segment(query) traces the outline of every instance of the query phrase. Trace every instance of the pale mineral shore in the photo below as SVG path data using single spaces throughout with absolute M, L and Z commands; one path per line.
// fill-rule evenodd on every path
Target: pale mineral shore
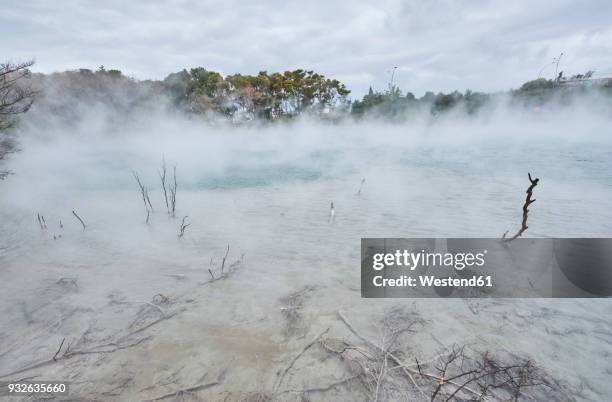
M 612 339 L 610 300 L 566 300 L 524 299 L 511 300 L 361 299 L 358 238 L 353 246 L 338 237 L 347 230 L 340 214 L 334 226 L 327 223 L 325 205 L 319 211 L 297 209 L 289 200 L 278 208 L 274 225 L 254 217 L 234 232 L 223 224 L 232 220 L 228 211 L 216 214 L 191 213 L 194 224 L 182 239 L 176 239 L 179 220 L 169 219 L 163 210 L 155 213 L 150 225 L 129 222 L 138 209 L 123 211 L 112 206 L 111 199 L 126 202 L 134 193 L 97 195 L 98 203 L 89 205 L 86 230 L 64 217 L 62 237 L 53 241 L 53 229 L 39 230 L 30 215 L 21 211 L 3 217 L 0 365 L 2 380 L 69 380 L 70 394 L 57 400 L 214 400 L 371 400 L 371 389 L 356 374 L 363 363 L 353 355 L 339 354 L 338 343 L 372 351 L 368 341 L 378 345 L 387 327 L 415 323 L 394 342 L 392 353 L 414 369 L 415 358 L 425 363 L 457 344 L 472 352 L 513 353 L 532 360 L 560 385 L 549 396 L 601 401 L 611 394 L 609 357 Z M 183 207 L 193 210 L 203 203 L 225 205 L 233 198 L 240 215 L 251 216 L 259 203 L 266 204 L 268 196 L 257 190 L 240 190 L 221 201 L 202 194 L 183 194 Z M 381 388 L 379 400 L 426 400 L 409 379 L 394 370 L 387 375 L 386 395 Z M 321 235 L 300 236 L 298 223 L 310 215 L 322 217 L 322 222 L 308 224 L 308 229 Z M 435 381 L 413 374 L 419 386 L 429 393 L 435 386 Z M 285 232 L 287 236 L 250 237 L 261 232 Z M 46 218 L 63 214 L 60 210 L 51 209 Z M 222 261 L 229 243 L 230 248 L 225 265 Z M 435 367 L 425 365 L 428 373 Z

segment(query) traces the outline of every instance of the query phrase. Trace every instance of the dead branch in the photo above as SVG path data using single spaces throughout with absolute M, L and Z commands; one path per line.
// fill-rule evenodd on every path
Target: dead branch
M 165 316 L 167 314 L 159 306 L 153 303 L 146 301 L 128 301 L 124 302 L 116 302 L 114 303 L 121 304 L 144 304 L 153 308 L 160 312 L 163 315 L 161 316 Z
M 64 286 L 72 286 L 78 289 L 77 278 L 69 277 L 61 277 L 56 283 L 56 284 Z
M 168 314 L 161 317 L 142 327 L 129 333 L 129 335 L 133 335 L 144 331 L 161 322 L 169 319 L 173 317 L 179 313 L 175 312 L 174 313 Z
M 169 186 L 170 196 L 170 214 L 173 218 L 175 217 L 176 203 L 177 184 L 176 173 L 176 165 L 174 165 L 173 168 L 173 183 Z
M 300 352 L 292 359 L 286 367 L 280 374 L 276 383 L 274 387 L 274 391 L 276 392 L 282 384 L 285 377 L 288 372 L 299 358 L 301 356 L 311 347 L 318 342 L 321 337 L 328 332 L 330 328 L 329 327 L 323 331 L 310 342 L 304 346 Z
M 110 343 L 96 346 L 89 349 L 77 351 L 72 351 L 70 348 L 70 344 L 66 347 L 61 355 L 58 353 L 61 351 L 65 338 L 60 345 L 55 355 L 50 359 L 31 364 L 15 371 L 5 374 L 0 375 L 0 378 L 8 377 L 38 368 L 52 364 L 60 360 L 68 359 L 78 355 L 93 354 L 104 354 L 111 353 L 138 345 L 143 342 L 152 338 L 150 337 L 145 337 L 131 343 L 121 345 L 116 343 Z
M 370 353 L 343 341 L 337 341 L 335 347 L 331 339 L 321 343 L 328 349 L 361 368 L 360 372 L 367 390 L 372 394 L 370 399 L 377 400 L 378 391 L 385 376 L 385 372 L 398 368 L 402 370 L 423 396 L 433 401 L 442 400 L 447 402 L 466 399 L 458 394 L 468 392 L 474 396 L 470 397 L 475 400 L 517 400 L 522 396 L 532 397 L 525 393 L 527 387 L 545 387 L 546 395 L 554 395 L 555 391 L 561 400 L 564 393 L 560 384 L 556 384 L 558 389 L 554 389 L 550 384 L 555 382 L 534 366 L 533 361 L 511 356 L 509 360 L 496 357 L 487 352 L 474 358 L 468 355 L 465 347 L 455 345 L 447 352 L 439 355 L 435 367 L 436 373 L 429 373 L 424 371 L 420 362 L 416 359 L 416 370 L 402 361 L 387 348 L 384 335 L 381 345 L 377 345 L 361 335 L 339 310 L 338 315 L 352 333 L 377 352 L 382 352 L 383 359 L 380 363 L 380 367 L 375 367 Z M 433 386 L 427 394 L 411 374 L 415 374 L 426 380 L 425 385 Z M 350 350 L 357 351 L 367 357 L 365 360 L 354 354 L 350 354 Z M 398 366 L 386 368 L 386 358 Z
M 502 239 L 507 242 L 511 241 L 521 236 L 528 228 L 527 222 L 528 218 L 529 206 L 537 200 L 532 198 L 533 190 L 537 185 L 539 181 L 539 178 L 532 179 L 530 173 L 528 173 L 528 177 L 530 182 L 530 186 L 528 188 L 526 192 L 527 195 L 522 210 L 523 210 L 522 221 L 521 226 L 518 232 L 513 236 L 509 238 L 506 237 L 507 231 L 503 234 Z
M 356 195 L 359 196 L 361 195 L 362 189 L 365 182 L 365 178 L 362 178 L 359 189 Z
M 34 60 L 18 63 L 4 63 L 0 64 L 0 130 L 12 126 L 11 116 L 27 112 L 33 103 L 34 99 L 38 92 L 32 89 L 30 85 L 24 83 L 31 74 L 29 68 L 34 64 Z M 0 149 L 0 156 L 5 151 Z
M 211 277 L 212 278 L 208 281 L 201 283 L 202 285 L 215 282 L 219 280 L 225 279 L 231 276 L 238 268 L 242 266 L 244 262 L 244 258 L 245 254 L 243 253 L 240 258 L 229 265 L 222 273 L 221 270 L 217 270 L 215 276 L 215 271 L 213 271 L 213 261 L 212 256 L 210 262 L 210 267 L 208 271 Z
M 140 189 L 142 199 L 146 210 L 149 211 L 153 211 L 153 209 L 149 196 L 148 190 L 142 183 L 136 171 L 132 171 L 134 177 Z
M 39 213 L 37 213 L 37 218 L 39 225 L 41 229 L 42 230 L 46 230 L 47 228 L 46 222 L 45 221 L 44 216 Z
M 190 393 L 201 391 L 215 386 L 220 384 L 223 379 L 225 375 L 226 370 L 223 370 L 218 376 L 216 380 L 208 383 L 196 385 L 191 387 L 186 388 L 175 391 L 150 400 L 151 401 L 155 401 L 173 398 L 173 400 L 177 400 L 176 397 L 184 395 Z
M 78 214 L 73 210 L 72 209 L 72 214 L 77 218 L 83 227 L 83 231 L 85 231 L 86 226 L 84 222 Z
M 410 369 L 410 365 L 405 364 L 395 355 L 389 351 L 386 351 L 377 345 L 373 342 L 369 340 L 362 335 L 353 327 L 340 310 L 337 313 L 342 322 L 347 326 L 352 333 L 368 345 L 373 348 L 383 352 L 387 354 L 390 359 L 400 368 L 406 376 L 417 389 L 424 395 L 425 394 L 412 375 L 413 374 L 420 374 L 431 378 L 440 379 L 437 376 L 429 374 L 425 374 L 411 368 Z M 474 394 L 478 395 L 478 392 L 468 389 L 474 393 Z
M 184 236 L 185 231 L 187 227 L 191 225 L 191 223 L 186 223 L 186 218 L 187 220 L 188 216 L 184 216 L 182 220 L 182 222 L 180 226 L 180 231 L 178 237 L 181 238 Z
M 221 272 L 223 275 L 223 272 L 225 264 L 229 251 L 230 247 L 229 244 L 228 244 L 226 252 L 222 260 L 221 268 Z
M 67 358 L 72 357 L 77 355 L 94 354 L 102 354 L 113 353 L 117 351 L 125 349 L 139 345 L 141 343 L 151 339 L 150 335 L 149 337 L 145 337 L 131 343 L 123 344 L 118 344 L 114 342 L 96 346 L 89 349 L 84 350 L 70 351 L 68 348 L 62 356 L 62 358 Z
M 66 338 L 63 338 L 58 349 L 51 360 L 56 361 L 59 354 L 64 344 Z
M 330 383 L 329 385 L 304 389 L 289 389 L 279 392 L 279 394 L 291 393 L 295 393 L 304 394 L 316 392 L 325 392 L 330 390 L 338 386 L 343 385 L 359 378 L 362 374 L 358 374 Z
M 166 178 L 167 170 L 166 165 L 165 158 L 162 157 L 162 166 L 161 171 L 158 171 L 162 185 L 163 192 L 164 196 L 164 199 L 168 214 L 170 214 L 170 208 L 168 198 L 167 189 Z

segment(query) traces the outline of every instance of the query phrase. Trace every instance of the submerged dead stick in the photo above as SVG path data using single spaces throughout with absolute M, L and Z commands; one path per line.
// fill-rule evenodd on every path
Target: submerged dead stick
M 225 369 L 218 375 L 216 380 L 211 382 L 197 385 L 175 391 L 155 398 L 148 401 L 156 401 L 168 399 L 177 400 L 178 396 L 184 397 L 184 395 L 200 391 L 219 385 L 223 380 L 225 376 L 227 369 Z M 183 398 L 180 399 L 183 400 Z
M 72 214 L 79 220 L 83 227 L 83 231 L 85 230 L 86 226 L 84 222 L 78 214 L 73 210 L 72 209 Z
M 47 228 L 46 222 L 44 216 L 39 213 L 37 213 L 37 217 L 40 227 L 42 230 L 46 230 Z
M 221 273 L 223 273 L 224 267 L 229 251 L 230 247 L 228 243 L 227 249 L 222 261 L 221 268 Z
M 358 192 L 355 194 L 358 196 L 360 196 L 363 188 L 363 186 L 365 182 L 365 178 L 362 178 Z
M 0 374 L 0 378 L 8 377 L 38 368 L 53 364 L 60 360 L 70 359 L 71 358 L 78 355 L 95 354 L 106 354 L 136 346 L 143 342 L 151 339 L 150 335 L 149 337 L 142 338 L 132 343 L 124 344 L 110 343 L 94 347 L 90 349 L 75 351 L 70 351 L 70 343 L 61 355 L 58 355 L 63 345 L 65 338 L 60 345 L 60 347 L 53 358 L 34 363 L 12 372 L 4 374 Z
M 290 362 L 279 377 L 274 389 L 278 390 L 282 383 L 285 377 L 288 372 L 299 358 L 301 356 L 321 338 L 325 334 L 329 331 L 329 327 L 326 329 L 317 336 L 300 351 Z
M 65 338 L 63 338 L 58 349 L 54 355 L 52 359 L 54 360 L 52 361 L 56 361 L 59 354 L 62 348 L 65 341 Z
M 180 231 L 178 237 L 181 238 L 182 238 L 184 234 L 187 227 L 191 225 L 191 223 L 186 223 L 186 218 L 187 220 L 188 216 L 184 216 L 180 227 Z
M 170 214 L 170 206 L 169 206 L 167 190 L 166 177 L 167 170 L 166 167 L 165 159 L 166 158 L 162 157 L 162 167 L 161 171 L 158 171 L 159 176 L 162 184 L 163 191 L 165 203 L 167 210 L 168 214 Z
M 531 183 L 526 192 L 527 195 L 523 206 L 523 210 L 522 221 L 521 226 L 518 232 L 514 236 L 507 238 L 506 236 L 508 232 L 503 233 L 502 239 L 507 242 L 511 241 L 521 236 L 528 228 L 527 222 L 529 210 L 528 207 L 537 200 L 531 198 L 533 194 L 533 190 L 537 185 L 539 181 L 539 178 L 532 179 L 532 178 L 529 172 L 528 176 L 530 183 Z

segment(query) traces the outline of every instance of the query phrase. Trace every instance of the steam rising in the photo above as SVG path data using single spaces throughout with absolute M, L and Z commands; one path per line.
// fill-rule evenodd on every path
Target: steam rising
M 282 321 L 277 300 L 305 285 L 317 293 L 311 317 L 334 317 L 326 308 L 353 304 L 370 314 L 374 306 L 357 303 L 360 237 L 497 237 L 520 221 L 528 171 L 541 178 L 527 236 L 612 236 L 612 180 L 610 118 L 585 98 L 575 104 L 540 110 L 499 104 L 475 118 L 456 113 L 434 119 L 423 115 L 398 125 L 375 120 L 331 124 L 305 118 L 288 123 L 233 127 L 221 121 L 205 122 L 169 112 L 162 101 L 122 116 L 100 104 L 82 107 L 68 123 L 40 108 L 27 115 L 20 128 L 20 152 L 9 160 L 13 175 L 0 184 L 0 274 L 4 284 L 0 297 L 3 308 L 1 327 L 11 329 L 4 343 L 18 359 L 0 364 L 2 373 L 26 365 L 37 350 L 52 355 L 62 337 L 74 337 L 94 326 L 101 339 L 116 329 L 128 326 L 136 312 L 124 306 L 169 295 L 194 310 L 159 330 L 152 344 L 188 365 L 189 373 L 203 369 L 192 362 L 212 362 L 220 368 L 230 355 L 239 357 L 242 370 L 250 370 L 255 353 L 264 362 L 280 362 L 278 335 Z M 554 320 L 536 319 L 565 332 L 581 316 L 584 328 L 595 328 L 609 309 L 606 303 L 516 302 L 499 304 L 481 317 L 472 315 L 460 301 L 446 304 L 431 302 L 417 306 L 431 317 L 432 331 L 449 343 L 464 341 L 491 322 L 488 317 L 503 311 L 504 335 L 512 338 L 512 349 L 532 355 L 554 370 L 582 365 L 585 371 L 605 373 L 599 347 L 585 348 L 583 342 L 571 344 L 572 352 L 559 358 L 557 342 L 541 346 L 524 336 L 524 318 L 553 309 Z M 215 287 L 199 288 L 198 284 L 210 278 L 209 265 L 218 267 L 230 244 L 228 262 L 246 256 L 246 267 L 232 280 L 215 282 Z M 176 219 L 167 215 L 158 171 L 164 159 L 169 168 L 176 165 L 178 182 Z M 154 211 L 148 219 L 132 171 L 137 171 L 150 196 Z M 111 387 L 114 380 L 94 368 L 86 375 L 98 384 Z M 165 369 L 154 362 L 135 371 L 153 379 Z M 223 389 L 245 388 L 244 376 L 229 377 Z M 497 327 L 478 342 L 499 346 Z M 604 393 L 609 384 L 603 373 L 590 379 Z M 426 336 L 418 347 L 432 355 L 437 346 Z M 59 277 L 76 281 L 68 294 L 57 285 Z M 189 216 L 189 229 L 179 238 L 181 217 Z M 44 215 L 48 228 L 42 231 L 36 220 L 37 213 Z M 66 322 L 54 332 L 47 329 L 59 317 Z M 85 231 L 71 213 L 75 209 L 87 224 Z M 330 201 L 334 204 L 335 221 L 328 221 Z M 115 374 L 118 360 L 106 361 Z M 32 334 L 29 342 L 20 342 L 24 333 Z M 219 333 L 236 335 L 220 341 Z M 128 361 L 144 361 L 135 355 Z

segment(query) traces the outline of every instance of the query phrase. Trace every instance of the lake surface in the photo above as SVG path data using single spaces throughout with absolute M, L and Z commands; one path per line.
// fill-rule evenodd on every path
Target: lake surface
M 548 120 L 530 122 L 519 132 L 521 124 L 504 125 L 458 122 L 425 126 L 313 126 L 307 124 L 255 130 L 235 130 L 173 126 L 101 133 L 74 133 L 51 138 L 41 130 L 23 138 L 22 151 L 10 161 L 15 174 L 0 184 L 0 256 L 2 343 L 8 349 L 35 325 L 41 332 L 69 306 L 91 309 L 110 328 L 109 299 L 147 300 L 159 293 L 184 294 L 209 277 L 208 267 L 218 267 L 229 244 L 229 260 L 245 258 L 247 267 L 235 283 L 222 284 L 230 299 L 217 309 L 235 318 L 215 319 L 217 325 L 229 325 L 238 315 L 257 316 L 256 312 L 235 311 L 242 302 L 275 321 L 279 298 L 301 286 L 312 285 L 319 289 L 317 306 L 312 313 L 312 328 L 319 328 L 315 318 L 329 306 L 354 305 L 367 312 L 378 308 L 359 299 L 360 237 L 498 237 L 507 230 L 518 230 L 529 173 L 541 179 L 533 194 L 537 200 L 530 208 L 528 237 L 612 237 L 612 141 L 602 132 L 608 120 L 561 124 Z M 516 301 L 488 305 L 495 317 L 519 314 L 506 322 L 514 329 L 488 328 L 485 344 L 517 348 L 537 354 L 557 375 L 565 376 L 570 360 L 581 354 L 578 364 L 587 367 L 598 357 L 597 349 L 610 344 L 612 309 L 608 300 L 579 301 Z M 573 338 L 545 347 L 528 339 L 516 340 L 526 329 L 515 320 L 553 309 L 550 324 L 561 319 L 560 332 L 580 315 L 604 336 L 592 338 L 587 330 Z M 439 337 L 450 343 L 460 336 L 469 336 L 482 321 L 461 324 L 457 319 L 467 313 L 463 301 L 422 301 L 417 308 L 430 315 Z M 177 164 L 178 193 L 176 218 L 168 217 L 157 174 L 163 156 L 170 171 Z M 594 364 L 603 370 L 589 384 L 591 398 L 612 391 L 605 380 L 605 363 L 600 359 Z M 131 172 L 136 170 L 149 190 L 154 210 L 147 225 L 143 201 Z M 62 277 L 78 278 L 78 291 L 65 293 L 53 285 Z M 54 347 L 42 337 L 12 352 Z M 551 356 L 555 347 L 567 347 L 574 354 L 553 364 Z M 177 237 L 183 216 L 190 225 L 182 238 Z M 70 211 L 75 210 L 87 223 L 85 232 Z M 48 230 L 40 230 L 36 213 L 44 215 Z M 335 205 L 335 222 L 329 223 L 330 202 Z M 0 366 L 7 369 L 17 363 L 0 360 Z M 548 331 L 534 325 L 534 335 Z M 436 344 L 423 347 L 433 353 Z M 366 179 L 358 196 L 361 180 Z

